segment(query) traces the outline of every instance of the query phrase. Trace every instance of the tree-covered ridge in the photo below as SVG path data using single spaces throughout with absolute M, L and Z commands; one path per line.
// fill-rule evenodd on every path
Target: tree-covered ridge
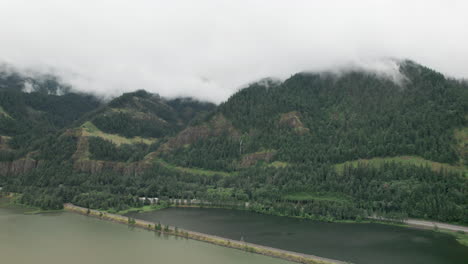
M 118 134 L 127 137 L 133 137 L 137 136 L 146 137 L 158 138 L 174 134 L 182 129 L 190 123 L 195 121 L 203 115 L 213 110 L 215 105 L 210 103 L 206 103 L 188 99 L 180 99 L 167 100 L 162 98 L 156 94 L 152 94 L 142 90 L 132 93 L 127 93 L 113 100 L 103 109 L 99 111 L 93 116 L 89 118 L 99 129 L 107 133 Z
M 207 200 L 217 204 L 250 204 L 250 209 L 261 212 L 326 220 L 357 219 L 374 215 L 407 216 L 468 224 L 468 180 L 463 174 L 466 169 L 466 142 L 468 85 L 411 62 L 402 62 L 399 70 L 404 77 L 398 84 L 374 74 L 360 71 L 349 71 L 340 75 L 300 73 L 283 82 L 259 82 L 239 91 L 218 107 L 188 99 L 169 100 L 143 91 L 126 94 L 75 119 L 61 131 L 54 128 L 55 133 L 45 138 L 42 133 L 28 148 L 28 157 L 38 160 L 36 169 L 17 175 L 0 175 L 0 184 L 5 190 L 22 193 L 22 202 L 46 208 L 59 207 L 64 202 L 72 202 L 85 207 L 120 210 L 139 205 L 137 196 Z M 1 137 L 0 149 L 13 147 L 16 135 L 13 131 L 11 137 Z M 12 114 L 12 109 L 1 104 L 3 111 L 0 116 L 23 120 L 22 116 Z M 6 132 L 10 127 L 2 125 Z
M 454 131 L 467 126 L 466 114 L 468 109 L 468 84 L 459 81 L 448 79 L 436 72 L 408 61 L 402 63 L 400 69 L 405 78 L 402 84 L 398 84 L 374 74 L 355 71 L 351 71 L 341 75 L 304 73 L 296 74 L 281 84 L 274 86 L 266 86 L 256 83 L 245 89 L 239 91 L 217 109 L 237 128 L 243 132 L 241 154 L 240 147 L 234 149 L 230 156 L 270 149 L 277 150 L 276 159 L 290 163 L 303 163 L 309 161 L 317 163 L 336 163 L 365 158 L 410 155 L 419 156 L 429 160 L 445 163 L 458 163 L 460 156 L 454 147 L 457 143 L 454 137 Z M 224 145 L 217 146 L 212 143 L 198 142 L 192 146 L 178 151 L 171 158 L 172 162 L 186 163 L 200 158 L 197 153 L 225 149 Z M 214 168 L 219 161 L 210 160 L 205 162 L 198 162 L 197 167 L 212 161 Z M 216 141 L 210 137 L 210 142 Z
M 52 74 L 43 74 L 31 72 L 22 72 L 6 64 L 0 64 L 0 90 L 18 91 L 22 91 L 28 93 L 36 93 L 52 95 L 63 95 L 71 92 L 71 86 L 65 83 L 58 77 Z
M 46 75 L 35 78 L 29 77 L 25 77 L 18 73 L 10 71 L 0 71 L 0 105 L 2 114 L 0 114 L 0 135 L 4 138 L 9 138 L 8 143 L 8 148 L 4 148 L 0 150 L 0 161 L 9 161 L 17 159 L 32 151 L 36 151 L 47 139 L 47 137 L 52 135 L 64 128 L 71 125 L 85 114 L 99 107 L 101 103 L 98 99 L 90 95 L 71 92 L 70 87 L 60 82 L 57 77 Z

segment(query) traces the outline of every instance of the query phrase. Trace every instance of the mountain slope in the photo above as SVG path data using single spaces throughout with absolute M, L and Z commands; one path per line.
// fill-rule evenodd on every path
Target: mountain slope
M 37 79 L 29 77 L 25 77 L 18 73 L 10 71 L 0 73 L 0 136 L 5 144 L 3 149 L 0 153 L 0 160 L 12 160 L 23 156 L 37 148 L 41 141 L 68 126 L 88 112 L 100 106 L 101 102 L 96 98 L 90 95 L 76 93 L 70 92 L 70 87 L 64 84 L 60 83 L 58 79 L 52 76 L 37 76 Z M 26 92 L 25 87 L 29 87 Z M 6 144 L 8 141 L 8 148 Z
M 275 151 L 275 160 L 291 163 L 313 162 L 318 163 L 340 163 L 357 159 L 406 155 L 415 155 L 430 160 L 446 163 L 457 163 L 462 158 L 455 148 L 457 141 L 454 135 L 455 130 L 467 127 L 468 91 L 466 83 L 448 79 L 440 74 L 411 62 L 407 61 L 402 63 L 400 70 L 407 78 L 401 86 L 379 76 L 361 72 L 350 72 L 339 77 L 325 74 L 296 74 L 281 84 L 274 87 L 255 84 L 238 92 L 218 108 L 217 112 L 225 117 L 243 134 L 241 148 L 241 140 L 237 141 L 238 148 L 228 155 L 232 162 L 238 161 L 244 155 L 261 151 Z M 207 143 L 197 142 L 193 146 L 179 150 L 165 158 L 175 162 L 197 159 L 198 154 L 191 154 L 225 147 L 225 140 L 215 146 L 211 137 Z
M 376 74 L 362 71 L 346 71 L 339 75 L 328 73 L 299 73 L 282 82 L 264 80 L 239 91 L 218 107 L 186 99 L 169 100 L 143 91 L 125 94 L 71 121 L 52 138 L 44 138 L 28 149 L 26 160 L 35 162 L 28 171 L 21 169 L 0 173 L 0 183 L 5 190 L 23 193 L 22 202 L 44 207 L 58 206 L 65 201 L 88 207 L 123 209 L 129 206 L 140 206 L 135 196 L 202 199 L 223 205 L 250 204 L 249 209 L 266 213 L 295 216 L 324 220 L 358 219 L 372 215 L 403 217 L 407 216 L 453 222 L 468 223 L 468 180 L 463 174 L 466 169 L 466 136 L 468 105 L 468 86 L 466 82 L 449 79 L 434 71 L 410 61 L 402 61 L 399 67 L 401 77 L 398 83 Z M 2 106 L 3 119 L 13 115 L 10 107 Z M 0 141 L 2 148 L 12 148 L 11 139 Z

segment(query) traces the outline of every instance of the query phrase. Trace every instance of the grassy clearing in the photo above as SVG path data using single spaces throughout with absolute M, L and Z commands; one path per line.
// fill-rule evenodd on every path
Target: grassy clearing
M 108 210 L 103 210 L 103 212 L 107 212 L 109 213 L 123 215 L 133 212 L 149 212 L 163 209 L 168 207 L 168 206 L 164 204 L 159 204 L 161 205 L 148 205 L 141 207 L 133 207 L 125 210 L 117 211 L 112 209 Z
M 0 135 L 4 141 L 8 141 L 11 140 L 11 136 L 8 136 Z
M 13 119 L 4 109 L 0 106 L 0 116 L 3 116 Z
M 468 127 L 465 127 L 461 129 L 456 129 L 454 133 L 454 136 L 457 142 L 456 148 L 461 158 L 460 159 L 459 163 L 460 165 L 464 165 L 468 160 Z
M 122 108 L 110 108 L 110 110 L 111 112 L 120 113 L 132 114 L 132 117 L 143 119 L 148 118 L 157 118 L 159 117 L 150 114 L 138 111 L 136 109 Z M 159 119 L 163 122 L 167 122 L 162 119 Z
M 279 168 L 284 168 L 288 166 L 289 164 L 290 163 L 279 161 L 275 161 L 267 165 L 270 167 L 273 167 L 278 169 Z
M 326 193 L 304 192 L 297 192 L 295 193 L 288 194 L 282 197 L 287 200 L 300 201 L 309 201 L 313 200 L 320 201 L 329 201 L 343 203 L 349 202 L 352 199 L 342 194 L 334 193 Z
M 351 161 L 346 162 L 335 165 L 335 169 L 340 173 L 342 173 L 344 169 L 345 165 L 351 165 L 357 167 L 360 163 L 371 166 L 378 167 L 382 166 L 384 163 L 393 162 L 404 164 L 420 166 L 429 166 L 432 170 L 437 171 L 441 169 L 445 169 L 458 172 L 464 173 L 465 176 L 468 176 L 468 168 L 461 166 L 455 166 L 448 164 L 431 161 L 415 156 L 398 156 L 396 157 L 390 157 L 366 159 L 362 159 Z
M 157 141 L 159 139 L 153 138 L 146 138 L 138 137 L 128 138 L 120 136 L 115 134 L 111 134 L 105 133 L 100 130 L 92 123 L 88 121 L 81 126 L 83 132 L 83 136 L 91 136 L 98 137 L 111 141 L 118 146 L 122 144 L 130 144 L 141 143 L 149 145 Z
M 169 169 L 178 171 L 186 173 L 193 174 L 209 176 L 219 175 L 222 176 L 228 176 L 234 174 L 232 173 L 220 171 L 214 171 L 196 168 L 192 168 L 182 167 L 167 163 L 167 162 L 161 159 L 155 159 L 154 162 L 160 165 Z

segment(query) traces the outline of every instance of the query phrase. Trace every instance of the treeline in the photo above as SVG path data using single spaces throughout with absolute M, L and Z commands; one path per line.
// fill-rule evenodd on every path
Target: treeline
M 280 169 L 265 167 L 255 167 L 239 171 L 229 176 L 214 175 L 208 176 L 181 172 L 158 165 L 140 175 L 124 176 L 109 172 L 94 175 L 75 173 L 70 164 L 44 163 L 35 171 L 16 177 L 0 177 L 0 184 L 7 191 L 24 193 L 22 202 L 46 208 L 65 202 L 72 202 L 80 206 L 98 209 L 114 209 L 119 210 L 141 205 L 136 197 L 157 197 L 163 200 L 171 198 L 186 199 L 197 199 L 210 201 L 214 204 L 243 204 L 249 201 L 251 210 L 272 214 L 303 217 L 329 221 L 351 219 L 361 219 L 373 215 L 423 218 L 447 222 L 468 223 L 468 184 L 463 175 L 443 170 L 435 172 L 429 168 L 395 163 L 388 163 L 377 168 L 366 166 L 362 164 L 356 167 L 346 166 L 340 174 L 331 166 L 316 164 L 308 164 Z M 292 199 L 291 194 L 308 194 L 306 199 Z

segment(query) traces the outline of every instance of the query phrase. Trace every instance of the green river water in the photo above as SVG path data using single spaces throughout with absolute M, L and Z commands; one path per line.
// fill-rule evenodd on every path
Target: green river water
M 271 264 L 290 263 L 282 260 L 213 245 L 201 242 L 171 237 L 159 236 L 152 232 L 138 229 L 131 229 L 124 225 L 100 220 L 93 218 L 70 213 L 60 213 L 33 215 L 24 215 L 23 210 L 0 208 L 0 263 L 5 264 L 97 264 L 144 264 L 148 263 L 165 264 L 223 264 L 246 263 Z

